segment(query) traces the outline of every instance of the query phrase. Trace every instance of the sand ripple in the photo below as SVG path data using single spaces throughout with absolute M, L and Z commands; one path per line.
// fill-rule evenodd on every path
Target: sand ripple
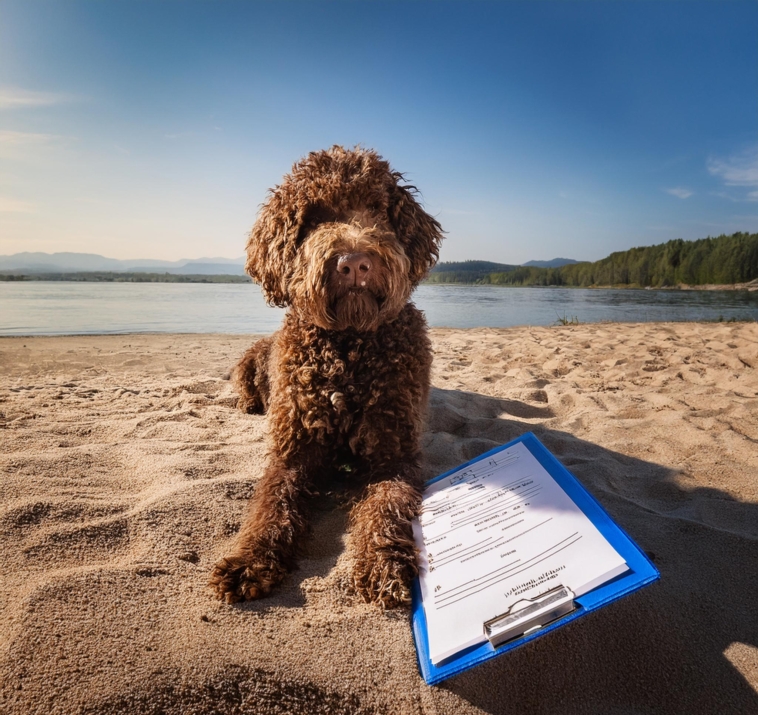
M 227 372 L 250 339 L 236 336 L 123 336 L 1 339 L 0 357 L 0 711 L 10 713 L 490 713 L 511 712 L 718 713 L 758 712 L 758 349 L 756 324 L 602 324 L 550 328 L 434 330 L 435 363 L 428 425 L 424 435 L 425 468 L 429 477 L 530 430 L 535 432 L 654 558 L 663 575 L 661 583 L 551 636 L 432 689 L 420 681 L 406 612 L 383 613 L 349 599 L 342 585 L 351 561 L 343 546 L 347 509 L 340 495 L 324 495 L 316 502 L 312 531 L 299 566 L 273 598 L 233 607 L 215 603 L 205 585 L 209 570 L 235 532 L 261 472 L 265 451 L 266 421 L 236 412 Z

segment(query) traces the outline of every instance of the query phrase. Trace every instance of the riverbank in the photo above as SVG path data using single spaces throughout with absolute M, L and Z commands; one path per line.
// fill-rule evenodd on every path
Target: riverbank
M 695 291 L 758 291 L 758 279 L 748 282 L 729 284 L 711 284 L 693 285 L 681 283 L 673 286 L 645 286 L 620 284 L 614 285 L 610 285 L 586 286 L 590 289 L 616 289 L 637 290 L 641 289 L 648 290 L 659 290 L 674 291 L 678 290 Z
M 695 291 L 758 291 L 758 279 L 749 282 L 730 284 L 709 284 L 697 285 L 681 284 L 670 286 L 643 286 L 635 284 L 591 285 L 586 286 L 554 285 L 526 285 L 468 282 L 447 282 L 425 281 L 425 285 L 446 286 L 482 286 L 500 288 L 536 288 L 581 290 L 657 290 L 674 291 L 678 290 Z
M 252 283 L 252 279 L 247 275 L 225 274 L 187 274 L 165 273 L 127 272 L 77 272 L 75 273 L 40 273 L 36 274 L 10 273 L 0 273 L 0 282 L 65 282 L 88 283 L 203 283 L 226 284 Z
M 682 290 L 704 290 L 708 291 L 729 290 L 735 290 L 758 291 L 758 278 L 750 282 L 731 284 L 716 284 L 694 285 L 681 284 L 675 287 Z
M 531 328 L 432 329 L 435 358 L 429 415 L 423 438 L 425 474 L 431 477 L 527 431 L 534 431 L 640 545 L 651 554 L 662 574 L 660 583 L 436 688 L 426 687 L 418 674 L 407 611 L 383 612 L 352 600 L 343 587 L 352 559 L 345 549 L 346 509 L 326 495 L 317 500 L 299 567 L 269 599 L 234 607 L 215 602 L 206 586 L 209 570 L 231 539 L 263 467 L 267 432 L 265 418 L 238 413 L 227 371 L 252 339 L 236 335 L 132 335 L 0 338 L 0 649 L 0 710 L 9 714 L 89 712 L 140 713 L 446 713 L 747 712 L 758 711 L 758 636 L 755 629 L 758 517 L 758 324 L 623 323 Z

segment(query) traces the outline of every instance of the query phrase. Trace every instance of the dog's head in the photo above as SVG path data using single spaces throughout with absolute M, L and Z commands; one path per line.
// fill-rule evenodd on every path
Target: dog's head
M 322 328 L 332 330 L 374 330 L 380 325 L 395 318 L 406 303 L 412 291 L 436 262 L 442 233 L 439 223 L 425 212 L 415 198 L 415 187 L 401 184 L 403 177 L 372 150 L 334 148 L 312 153 L 296 164 L 280 185 L 273 189 L 259 214 L 248 241 L 246 271 L 261 287 L 268 302 L 281 307 L 290 306 L 303 318 Z

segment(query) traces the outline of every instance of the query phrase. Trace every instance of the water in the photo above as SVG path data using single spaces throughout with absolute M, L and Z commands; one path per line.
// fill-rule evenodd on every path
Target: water
M 416 304 L 425 311 L 430 325 L 441 327 L 505 327 L 519 325 L 553 325 L 561 318 L 571 319 L 576 317 L 580 323 L 607 321 L 628 322 L 685 321 L 730 319 L 745 320 L 758 320 L 758 292 L 734 291 L 697 291 L 549 288 L 541 287 L 517 288 L 490 286 L 421 286 L 416 295 Z
M 145 332 L 234 333 L 270 333 L 278 327 L 284 311 L 266 306 L 257 285 L 242 284 L 106 283 L 41 282 L 0 282 L 0 335 L 42 335 Z M 608 320 L 621 322 L 703 320 L 758 320 L 758 292 L 712 291 L 661 291 L 425 285 L 419 288 L 413 296 L 417 306 L 424 311 L 431 326 L 462 328 L 485 326 L 548 325 L 556 323 L 558 318 L 577 318 L 581 323 Z

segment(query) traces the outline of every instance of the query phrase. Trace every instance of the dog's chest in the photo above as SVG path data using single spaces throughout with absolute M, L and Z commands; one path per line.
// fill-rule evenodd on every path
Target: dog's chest
M 376 347 L 372 341 L 356 338 L 350 341 L 323 341 L 304 351 L 290 376 L 290 383 L 296 393 L 296 399 L 304 426 L 314 433 L 319 442 L 328 435 L 340 434 L 347 437 L 355 430 L 365 413 L 377 404 L 382 395 L 381 386 L 386 377 L 387 367 L 377 356 Z
M 324 353 L 317 358 L 319 372 L 317 383 L 323 396 L 327 396 L 331 405 L 339 413 L 349 409 L 352 413 L 371 402 L 371 388 L 376 376 L 377 361 L 371 358 L 371 350 L 366 347 L 365 341 L 357 339 L 354 343 L 327 345 Z

